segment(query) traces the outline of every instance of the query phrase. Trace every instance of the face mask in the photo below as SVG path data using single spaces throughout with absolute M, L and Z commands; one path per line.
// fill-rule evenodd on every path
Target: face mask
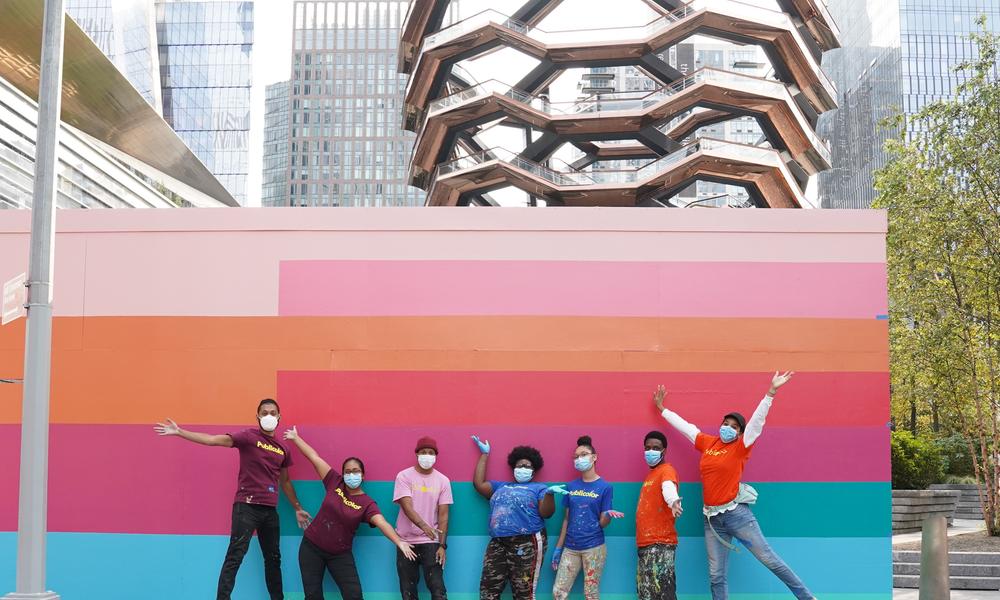
M 574 466 L 577 470 L 581 472 L 585 472 L 589 470 L 592 466 L 592 461 L 591 457 L 580 457 L 574 459 Z
M 722 425 L 719 431 L 719 435 L 723 442 L 729 443 L 735 440 L 738 436 L 737 431 L 732 427 L 728 425 Z
M 657 465 L 660 461 L 662 457 L 662 451 L 656 450 L 645 450 L 644 457 L 647 465 L 651 467 Z
M 417 456 L 418 465 L 423 469 L 431 469 L 434 465 L 436 461 L 436 457 L 437 456 L 433 455 L 422 454 Z
M 355 473 L 344 474 L 344 481 L 347 486 L 351 489 L 357 489 L 361 484 L 363 478 L 361 474 Z
M 514 475 L 516 482 L 520 483 L 524 483 L 528 482 L 532 479 L 533 475 L 533 469 L 524 467 L 514 468 Z
M 271 415 L 267 415 L 259 419 L 260 425 L 262 430 L 269 432 L 273 432 L 276 428 L 278 424 L 278 417 Z

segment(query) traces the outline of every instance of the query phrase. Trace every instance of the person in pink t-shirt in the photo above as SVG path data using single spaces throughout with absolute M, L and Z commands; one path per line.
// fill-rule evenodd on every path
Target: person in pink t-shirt
M 422 567 L 425 584 L 430 592 L 433 600 L 445 600 L 447 596 L 443 575 L 446 558 L 449 507 L 453 502 L 450 479 L 433 468 L 438 451 L 436 441 L 429 437 L 423 437 L 416 442 L 416 465 L 399 472 L 395 480 L 393 500 L 400 506 L 396 529 L 401 539 L 413 545 L 413 550 L 418 557 L 417 561 L 407 560 L 401 551 L 397 551 L 397 570 L 402 600 L 418 600 L 417 587 Z

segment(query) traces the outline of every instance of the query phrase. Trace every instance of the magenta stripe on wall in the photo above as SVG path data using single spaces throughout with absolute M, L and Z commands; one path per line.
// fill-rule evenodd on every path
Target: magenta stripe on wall
M 156 437 L 150 426 L 60 425 L 52 426 L 50 464 L 50 530 L 55 531 L 92 531 L 138 533 L 217 533 L 227 522 L 229 499 L 234 494 L 239 454 L 233 449 L 200 446 L 177 439 Z M 613 481 L 640 481 L 647 471 L 642 458 L 642 436 L 658 424 L 652 419 L 647 427 L 615 427 L 483 427 L 474 432 L 464 427 L 334 427 L 300 426 L 301 435 L 334 465 L 350 454 L 364 458 L 369 480 L 392 480 L 398 471 L 412 464 L 415 439 L 423 435 L 435 436 L 441 449 L 438 467 L 456 481 L 470 481 L 478 451 L 468 436 L 475 432 L 490 440 L 496 450 L 490 465 L 490 477 L 510 478 L 505 455 L 517 443 L 537 446 L 547 461 L 539 477 L 547 481 L 566 481 L 576 476 L 571 464 L 576 436 L 589 433 L 598 449 L 602 473 Z M 870 460 L 889 452 L 886 428 L 792 428 L 768 427 L 757 445 L 746 472 L 747 481 L 888 481 L 888 462 Z M 697 454 L 688 443 L 673 432 L 667 432 L 670 444 L 668 457 L 678 468 L 682 481 L 697 480 Z M 16 530 L 16 473 L 8 474 L 9 493 L 0 494 L 0 530 Z M 19 437 L 19 426 L 4 425 L 0 427 L 0 450 L 15 456 Z M 293 479 L 315 479 L 315 474 L 302 456 L 296 452 Z M 193 429 L 221 433 L 239 428 L 181 423 Z M 403 419 L 419 420 L 420 406 L 414 406 Z M 279 430 L 296 423 L 285 421 Z
M 280 263 L 279 315 L 314 316 L 551 315 L 570 316 L 729 317 L 812 317 L 873 319 L 887 310 L 885 265 L 876 263 L 599 262 L 537 261 L 284 261 Z

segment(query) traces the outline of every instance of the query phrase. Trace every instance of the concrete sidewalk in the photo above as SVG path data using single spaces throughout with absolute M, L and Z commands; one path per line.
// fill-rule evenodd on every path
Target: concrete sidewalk
M 950 597 L 951 600 L 1000 600 L 1000 591 L 952 590 Z M 918 600 L 919 596 L 919 590 L 915 589 L 893 589 L 893 600 Z
M 948 528 L 948 537 L 985 530 L 985 521 L 981 520 L 971 520 L 955 519 L 952 526 Z M 892 546 L 909 542 L 917 542 L 921 541 L 922 532 L 920 532 L 892 535 Z

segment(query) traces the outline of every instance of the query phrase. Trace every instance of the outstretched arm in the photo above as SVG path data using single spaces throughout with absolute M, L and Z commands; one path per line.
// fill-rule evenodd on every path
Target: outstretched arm
M 490 446 L 488 441 L 482 441 L 476 436 L 472 436 L 473 441 L 477 444 L 481 452 L 474 471 L 474 477 L 473 481 L 475 489 L 485 498 L 490 499 L 493 493 L 492 485 L 486 479 L 486 468 L 490 450 Z
M 297 432 L 297 428 L 293 426 L 292 428 L 284 432 L 284 439 L 292 441 L 299 450 L 310 462 L 314 467 L 320 480 L 325 479 L 326 475 L 331 471 L 330 465 L 321 458 L 316 451 L 303 440 Z
M 663 402 L 666 392 L 664 385 L 659 385 L 654 395 L 654 401 L 663 418 L 693 444 L 696 437 L 700 432 L 698 428 L 685 420 L 676 413 L 665 408 Z
M 233 447 L 233 438 L 226 434 L 215 435 L 189 431 L 183 429 L 172 420 L 168 418 L 164 423 L 157 423 L 154 427 L 154 431 L 161 436 L 176 436 L 192 442 L 208 446 L 214 446 Z
M 766 418 L 772 404 L 773 399 L 778 389 L 789 381 L 795 373 L 790 371 L 782 374 L 776 371 L 773 377 L 770 388 L 747 423 L 746 429 L 743 433 L 743 442 L 746 447 L 750 447 L 756 440 L 761 435 Z
M 377 514 L 371 518 L 371 524 L 373 525 L 402 552 L 407 559 L 413 561 L 417 558 L 410 544 L 402 540 L 381 514 Z

